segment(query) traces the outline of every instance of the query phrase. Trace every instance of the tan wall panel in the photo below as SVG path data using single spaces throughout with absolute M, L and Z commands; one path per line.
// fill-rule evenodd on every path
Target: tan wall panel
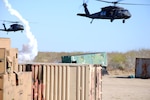
M 62 87 L 61 89 L 62 85 L 62 67 L 60 65 L 58 68 L 58 100 L 62 100 L 61 96 L 62 92 Z
M 5 48 L 0 48 L 0 56 L 1 60 L 3 58 L 5 58 Z
M 10 59 L 12 61 L 12 65 L 11 72 L 16 71 L 14 72 L 18 72 L 18 49 L 15 48 L 11 48 L 7 50 L 7 55 Z
M 0 63 L 0 71 L 1 75 L 3 72 L 4 74 L 6 70 L 5 65 L 5 61 L 1 62 Z
M 66 100 L 70 100 L 70 82 L 71 84 L 70 79 L 70 68 L 68 64 L 67 67 L 66 80 L 67 82 L 66 83 L 67 87 L 66 92 Z
M 86 69 L 85 74 L 85 100 L 90 100 L 90 90 L 89 92 L 90 88 L 90 67 L 85 67 L 85 71 Z
M 0 100 L 3 100 L 3 76 L 1 74 L 0 79 Z
M 70 95 L 70 100 L 76 100 L 77 96 L 76 98 L 77 94 L 77 86 L 75 81 L 73 80 L 77 80 L 77 67 L 73 66 L 71 66 L 70 71 L 70 76 L 69 74 L 70 78 L 70 92 L 71 90 Z
M 41 94 L 43 94 L 43 98 L 46 98 L 46 65 L 43 65 L 43 85 L 42 89 L 43 93 Z
M 15 87 L 14 89 L 16 83 L 15 78 L 15 74 L 9 74 L 11 75 L 5 74 L 7 75 L 3 75 L 3 85 L 4 83 L 3 88 L 3 100 L 10 100 L 8 99 L 12 100 L 16 98 L 17 96 L 15 95 L 17 95 L 15 91 L 14 92 Z
M 50 67 L 48 66 L 46 66 L 47 71 L 46 72 L 46 85 L 45 83 L 46 87 L 45 90 L 46 88 L 46 98 L 43 99 L 50 100 Z M 44 81 L 45 81 L 45 80 L 44 79 Z
M 3 100 L 3 92 L 4 91 L 0 90 L 0 100 Z
M 31 74 L 33 73 L 29 72 L 25 72 L 23 73 L 19 73 L 18 76 L 18 84 L 16 84 L 16 75 L 14 74 L 7 74 L 3 75 L 3 92 L 2 90 L 3 99 L 0 100 L 32 100 L 32 81 Z
M 19 75 L 19 81 L 20 79 L 19 83 L 20 81 L 19 85 L 20 89 L 19 87 L 19 91 L 23 91 L 22 97 L 18 95 L 18 97 L 19 97 L 21 98 L 17 100 L 32 100 L 32 76 L 31 78 L 32 74 L 31 72 L 24 72 Z
M 6 71 L 6 49 L 4 48 L 0 48 L 0 73 L 5 73 Z
M 11 46 L 11 40 L 8 38 L 0 38 L 0 48 L 4 48 L 9 49 Z
M 54 66 L 54 100 L 59 100 L 57 99 L 58 93 L 58 66 Z

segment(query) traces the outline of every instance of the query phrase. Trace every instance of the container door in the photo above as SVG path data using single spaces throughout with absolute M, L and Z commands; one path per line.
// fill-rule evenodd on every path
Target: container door
M 135 70 L 135 74 L 136 78 L 150 78 L 150 59 L 148 58 L 136 58 L 136 63 Z

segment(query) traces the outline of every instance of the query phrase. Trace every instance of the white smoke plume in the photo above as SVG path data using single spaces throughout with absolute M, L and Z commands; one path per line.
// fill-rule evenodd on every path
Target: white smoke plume
M 19 60 L 20 62 L 27 61 L 32 61 L 37 54 L 38 52 L 37 41 L 36 39 L 30 30 L 30 27 L 28 21 L 24 19 L 18 11 L 12 8 L 11 4 L 7 1 L 9 0 L 3 0 L 5 4 L 6 7 L 10 13 L 10 14 L 15 16 L 23 23 L 25 28 L 26 36 L 27 37 L 29 41 L 28 44 L 23 45 L 22 49 L 23 50 L 19 51 Z

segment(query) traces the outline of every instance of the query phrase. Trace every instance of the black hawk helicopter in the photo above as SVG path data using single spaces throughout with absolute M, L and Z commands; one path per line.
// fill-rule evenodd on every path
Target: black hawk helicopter
M 14 32 L 19 31 L 23 32 L 24 28 L 24 26 L 20 24 L 17 24 L 20 22 L 15 21 L 17 22 L 11 21 L 4 21 L 6 22 L 13 23 L 15 24 L 11 24 L 9 28 L 7 29 L 4 23 L 3 22 L 4 29 L 0 29 L 0 31 L 6 31 L 8 35 L 8 32 Z
M 92 19 L 91 23 L 92 23 L 94 19 L 108 19 L 112 22 L 114 22 L 112 21 L 116 19 L 120 19 L 124 20 L 121 22 L 125 23 L 125 20 L 130 18 L 131 16 L 130 12 L 126 9 L 122 7 L 116 6 L 116 4 L 120 4 L 131 5 L 150 5 L 150 4 L 135 4 L 125 3 L 121 3 L 119 2 L 123 0 L 120 0 L 113 2 L 101 0 L 96 0 L 99 1 L 107 3 L 111 3 L 115 5 L 113 6 L 108 6 L 101 8 L 101 10 L 102 11 L 91 14 L 90 13 L 87 7 L 87 4 L 85 3 L 83 3 L 83 7 L 84 7 L 85 14 L 78 13 L 77 15 L 80 16 L 87 17 Z

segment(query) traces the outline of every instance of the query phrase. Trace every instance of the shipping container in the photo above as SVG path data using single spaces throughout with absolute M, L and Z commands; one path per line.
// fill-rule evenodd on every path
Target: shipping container
M 150 78 L 150 58 L 136 58 L 135 71 L 135 77 L 138 78 Z
M 62 63 L 72 63 L 87 64 L 101 64 L 101 66 L 106 67 L 107 67 L 107 53 L 105 52 L 98 52 L 96 53 L 88 53 L 76 55 L 67 56 L 63 56 L 61 57 Z
M 76 64 L 58 63 L 34 63 L 30 64 L 19 64 L 19 71 L 32 71 L 33 89 L 33 100 L 102 100 L 102 82 L 101 69 L 102 69 L 100 65 L 84 64 Z

